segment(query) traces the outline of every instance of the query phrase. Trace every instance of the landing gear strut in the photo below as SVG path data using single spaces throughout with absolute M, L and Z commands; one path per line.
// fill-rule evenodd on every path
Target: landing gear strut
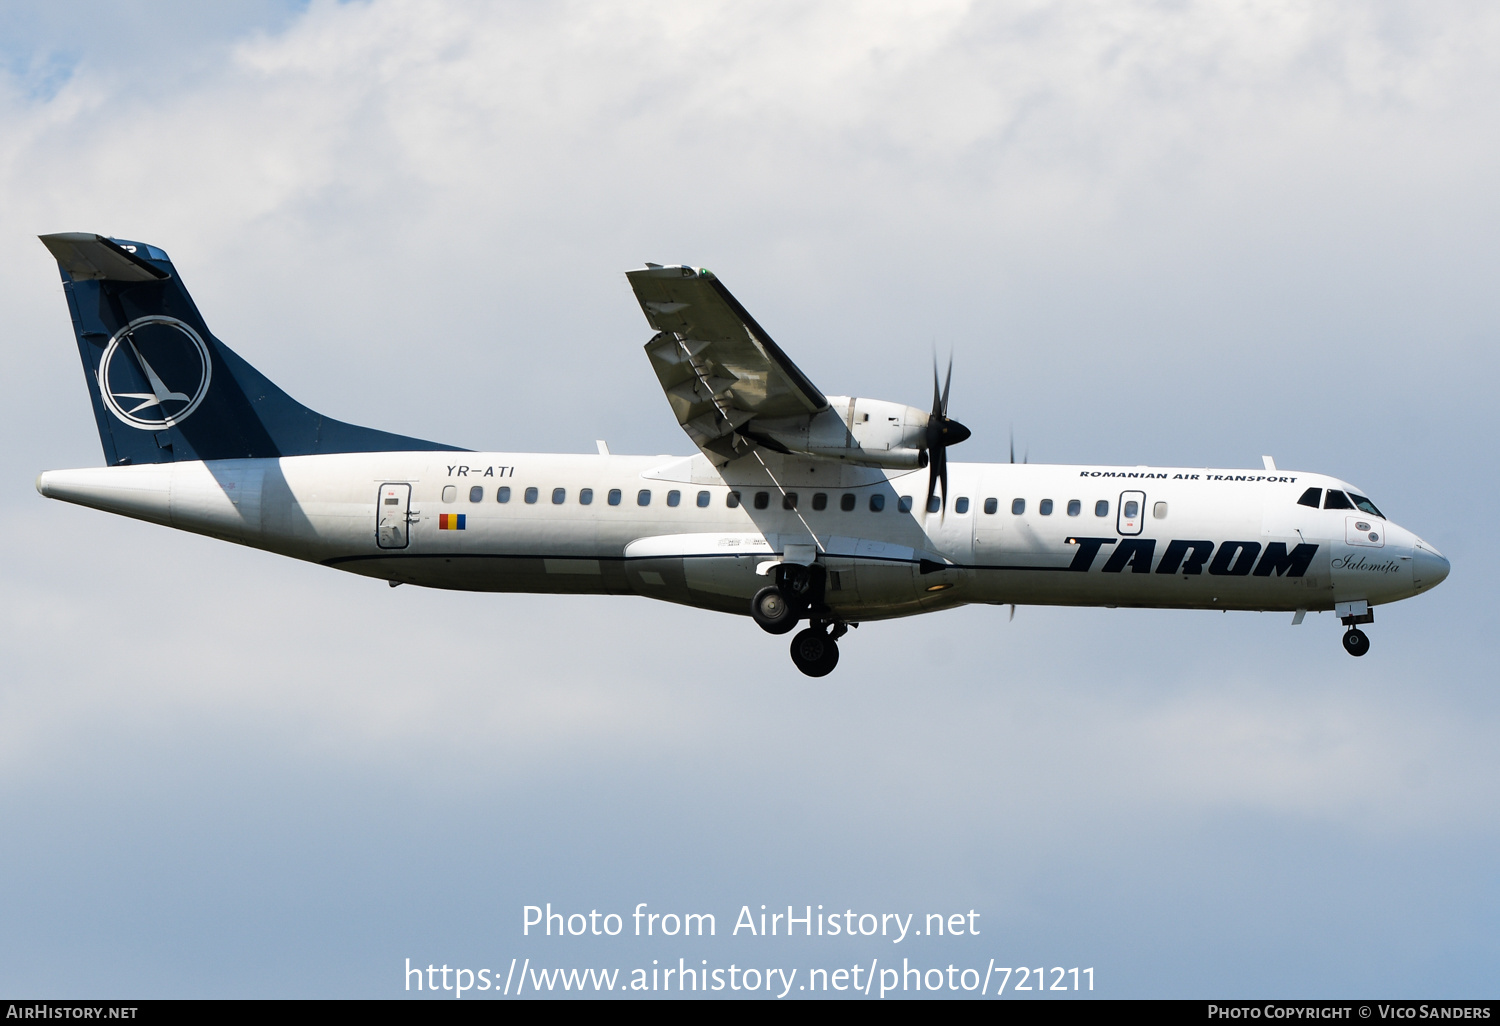
M 839 660 L 837 640 L 847 632 L 850 625 L 840 622 L 828 623 L 819 621 L 801 631 L 793 638 L 790 649 L 792 659 L 797 668 L 806 675 L 813 677 L 822 677 L 832 672 Z

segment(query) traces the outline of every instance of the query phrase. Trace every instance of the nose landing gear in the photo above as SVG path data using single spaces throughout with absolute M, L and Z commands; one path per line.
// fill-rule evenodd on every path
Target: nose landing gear
M 1341 622 L 1347 629 L 1342 639 L 1343 647 L 1351 656 L 1360 657 L 1369 652 L 1370 642 L 1366 634 L 1359 629 L 1359 625 L 1372 623 L 1374 618 L 1373 610 L 1364 602 L 1360 602 L 1350 609 L 1347 615 L 1341 616 Z

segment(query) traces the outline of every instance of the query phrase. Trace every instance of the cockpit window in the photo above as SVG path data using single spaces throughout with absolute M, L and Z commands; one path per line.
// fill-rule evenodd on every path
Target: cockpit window
M 1349 496 L 1359 510 L 1380 518 L 1385 519 L 1383 515 L 1369 498 L 1353 493 L 1349 493 Z
M 1329 489 L 1326 494 L 1324 505 L 1323 509 L 1350 509 L 1354 508 L 1352 504 L 1343 492 L 1338 490 Z
M 1301 505 L 1307 506 L 1315 509 L 1319 508 L 1322 493 L 1322 489 L 1314 487 L 1307 489 L 1297 501 Z

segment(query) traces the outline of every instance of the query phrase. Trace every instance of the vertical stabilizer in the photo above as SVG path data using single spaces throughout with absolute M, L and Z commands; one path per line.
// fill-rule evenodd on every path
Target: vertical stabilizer
M 65 233 L 40 237 L 58 262 L 106 460 L 111 465 L 289 456 L 346 452 L 451 450 L 455 447 L 347 424 L 321 415 L 295 401 L 211 334 L 165 252 L 153 246 L 84 233 Z

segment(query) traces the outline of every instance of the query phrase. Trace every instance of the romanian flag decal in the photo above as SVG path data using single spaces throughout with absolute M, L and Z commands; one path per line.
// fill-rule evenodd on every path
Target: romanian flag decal
M 444 513 L 439 515 L 439 530 L 466 530 L 466 514 L 450 514 Z

